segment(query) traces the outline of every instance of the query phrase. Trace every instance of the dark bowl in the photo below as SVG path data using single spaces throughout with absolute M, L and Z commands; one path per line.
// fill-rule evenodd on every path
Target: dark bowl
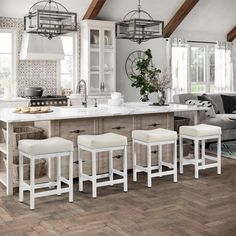
M 30 88 L 25 88 L 25 97 L 41 97 L 43 93 L 43 88 L 39 87 L 28 87 Z

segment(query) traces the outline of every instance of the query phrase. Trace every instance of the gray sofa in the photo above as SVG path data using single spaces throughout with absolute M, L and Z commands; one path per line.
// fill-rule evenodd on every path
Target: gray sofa
M 231 120 L 228 118 L 232 117 L 236 118 L 236 114 L 225 114 L 225 112 L 222 99 L 220 94 L 208 94 L 214 101 L 217 105 L 219 109 L 219 114 L 216 114 L 216 118 L 212 118 L 206 117 L 205 112 L 201 112 L 200 115 L 199 119 L 199 123 L 202 123 L 212 125 L 220 126 L 222 129 L 222 141 L 232 140 L 236 139 L 236 121 Z M 182 94 L 174 95 L 173 99 L 175 104 L 176 103 L 181 104 L 185 104 L 185 100 L 192 99 L 197 100 L 198 98 L 201 94 L 184 93 L 186 94 Z M 176 114 L 182 116 L 187 117 L 193 120 L 193 114 L 187 114 L 181 113 L 183 114 Z M 223 94 L 226 95 L 232 95 L 236 96 L 236 93 L 232 93 L 228 94 Z

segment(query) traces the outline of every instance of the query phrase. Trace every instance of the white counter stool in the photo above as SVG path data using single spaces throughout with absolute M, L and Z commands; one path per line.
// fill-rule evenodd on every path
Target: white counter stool
M 23 203 L 23 197 L 24 191 L 30 191 L 30 209 L 35 209 L 35 199 L 41 197 L 53 195 L 60 195 L 63 193 L 69 193 L 69 202 L 73 202 L 73 142 L 62 138 L 56 137 L 40 140 L 20 140 L 19 143 L 19 201 Z M 57 158 L 57 181 L 53 182 L 43 183 L 39 184 L 35 184 L 35 159 L 49 159 L 54 157 Z M 28 184 L 24 181 L 23 176 L 23 157 L 30 159 L 30 183 Z M 69 178 L 67 179 L 61 176 L 61 157 L 69 157 Z M 51 187 L 53 185 L 57 186 L 56 190 L 43 191 L 35 193 L 36 189 Z M 62 188 L 61 185 L 62 182 L 69 186 L 66 188 Z
M 92 197 L 95 198 L 97 197 L 97 187 L 99 187 L 123 183 L 125 193 L 128 189 L 127 170 L 127 137 L 120 135 L 112 133 L 105 133 L 107 134 L 95 135 L 82 135 L 78 136 L 78 148 L 79 170 L 79 191 L 83 191 L 83 181 L 92 181 Z M 109 152 L 109 173 L 101 174 L 97 175 L 96 167 L 96 163 L 97 153 L 101 152 Z M 81 150 L 87 151 L 92 153 L 92 176 L 83 173 L 83 157 L 81 154 Z M 113 168 L 113 150 L 124 150 L 123 167 L 123 171 L 117 170 Z M 109 180 L 104 181 L 100 182 L 97 182 L 97 179 L 101 179 L 109 177 Z M 114 173 L 115 174 L 123 178 L 113 180 Z
M 217 174 L 221 174 L 221 136 L 222 130 L 221 132 L 221 127 L 203 124 L 198 124 L 200 125 L 190 126 L 181 126 L 179 130 L 180 136 L 179 135 L 180 151 L 180 172 L 182 175 L 183 171 L 183 166 L 186 165 L 194 165 L 195 167 L 195 178 L 199 178 L 199 170 L 203 170 L 204 169 L 217 167 Z M 194 159 L 185 159 L 183 156 L 183 139 L 187 139 L 195 141 L 194 142 Z M 211 156 L 205 154 L 205 141 L 210 139 L 217 139 L 217 157 Z M 205 164 L 205 159 L 208 159 L 212 161 L 215 161 L 215 163 L 209 164 Z M 199 145 L 201 142 L 201 159 L 199 159 Z
M 152 130 L 136 130 L 132 132 L 133 144 L 133 181 L 137 181 L 137 172 L 146 172 L 148 181 L 148 187 L 152 187 L 152 177 L 160 177 L 168 175 L 173 175 L 174 182 L 177 182 L 177 132 L 169 130 L 160 128 Z M 139 144 L 147 146 L 147 167 L 142 167 L 144 166 L 137 165 L 136 154 L 136 144 Z M 174 147 L 173 152 L 173 163 L 167 163 L 162 160 L 162 146 L 167 144 L 173 144 Z M 158 146 L 158 166 L 152 166 L 151 161 L 151 148 L 154 146 Z M 163 171 L 162 166 L 165 166 L 172 169 L 174 170 Z M 152 171 L 158 169 L 158 173 L 152 173 Z

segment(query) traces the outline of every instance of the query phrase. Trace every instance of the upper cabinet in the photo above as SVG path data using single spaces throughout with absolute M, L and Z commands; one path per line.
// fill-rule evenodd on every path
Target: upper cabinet
M 80 25 L 81 33 L 81 41 L 80 72 L 80 79 L 84 79 L 87 83 L 88 87 L 88 95 L 108 95 L 116 90 L 116 58 L 115 23 L 109 21 L 87 20 L 83 20 Z

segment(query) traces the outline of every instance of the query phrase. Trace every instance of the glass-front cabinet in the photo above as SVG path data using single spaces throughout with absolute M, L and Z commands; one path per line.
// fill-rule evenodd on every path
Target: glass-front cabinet
M 81 23 L 81 41 L 80 72 L 80 79 L 84 79 L 88 85 L 88 95 L 108 95 L 116 90 L 116 70 L 115 66 L 116 64 L 115 57 L 116 59 L 115 30 L 115 23 L 109 21 L 87 20 L 83 20 Z

